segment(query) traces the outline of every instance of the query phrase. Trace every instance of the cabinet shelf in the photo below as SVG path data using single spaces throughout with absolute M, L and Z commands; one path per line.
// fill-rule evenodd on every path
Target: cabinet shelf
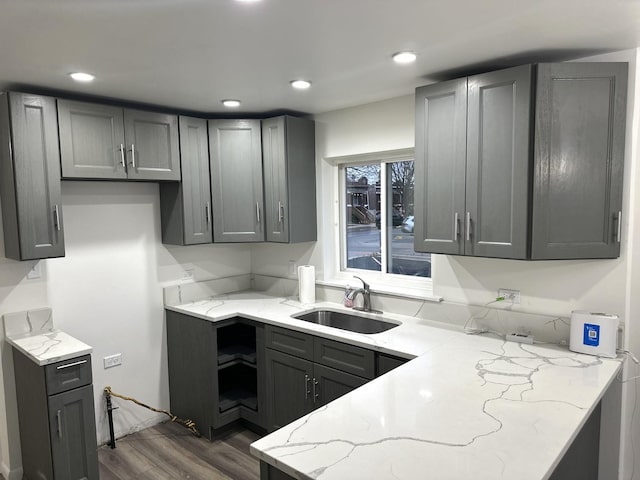
M 243 406 L 257 412 L 257 397 L 256 393 L 242 388 L 234 388 L 234 389 L 221 393 L 219 397 L 219 409 L 221 413 L 238 406 Z
M 242 362 L 251 366 L 255 366 L 256 362 L 256 353 L 255 346 L 234 344 L 219 348 L 218 353 L 218 365 L 222 368 Z

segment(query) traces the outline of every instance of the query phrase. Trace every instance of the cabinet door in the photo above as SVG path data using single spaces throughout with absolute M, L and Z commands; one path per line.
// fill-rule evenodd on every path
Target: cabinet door
M 189 418 L 194 421 L 201 434 L 211 439 L 211 428 L 215 423 L 215 413 L 218 409 L 217 344 L 215 327 L 211 322 L 170 311 L 166 312 L 168 369 L 171 412 L 183 418 Z
M 468 82 L 468 113 L 465 233 L 465 254 L 488 257 L 526 259 L 528 254 L 528 207 L 531 157 L 530 148 L 531 88 L 532 66 L 526 65 L 469 77 Z
M 180 136 L 180 148 L 182 179 L 181 183 L 173 182 L 160 183 L 162 243 L 182 245 L 204 244 L 212 242 L 210 178 L 206 120 L 181 116 L 179 120 Z
M 314 398 L 314 408 L 320 407 L 352 391 L 368 382 L 369 380 L 321 365 L 315 364 L 314 369 L 313 387 L 312 391 Z
M 262 120 L 262 143 L 264 178 L 266 241 L 287 243 L 289 239 L 289 218 L 288 211 L 289 207 L 287 187 L 287 165 L 285 147 L 285 117 Z
M 123 114 L 122 108 L 104 105 L 57 99 L 62 173 L 63 178 L 127 179 L 127 175 L 125 159 L 125 148 Z
M 293 243 L 317 240 L 316 203 L 315 147 L 315 123 L 311 120 L 287 116 L 283 116 L 262 121 L 262 141 L 264 172 L 266 240 L 272 242 Z
M 124 115 L 125 137 L 126 141 L 128 178 L 136 180 L 167 180 L 180 181 L 180 171 L 179 138 L 178 131 L 178 117 L 173 115 L 128 109 L 124 109 Z
M 2 101 L 0 127 L 3 142 L 1 164 L 1 184 L 5 254 L 9 259 L 26 260 L 65 256 L 61 199 L 60 166 L 55 99 L 46 97 L 11 92 Z
M 313 372 L 313 363 L 309 361 L 266 348 L 266 383 L 268 418 L 268 426 L 269 432 L 278 429 L 311 411 L 314 407 L 312 390 Z
M 98 466 L 96 432 L 93 396 L 93 388 L 90 384 L 83 387 L 49 397 L 49 417 L 54 479 L 77 480 L 95 480 L 99 479 Z
M 467 102 L 467 80 L 465 78 L 426 86 L 416 89 L 415 192 L 415 226 L 414 247 L 416 251 L 423 252 L 451 254 L 462 254 L 464 245 L 462 241 L 462 222 L 465 211 L 466 114 Z
M 264 242 L 264 220 L 260 120 L 210 120 L 209 125 L 209 132 L 214 235 L 214 242 Z
M 619 256 L 621 227 L 622 194 L 628 65 L 624 63 L 563 63 L 559 64 L 539 64 L 537 73 L 535 162 L 532 228 L 532 259 L 614 258 Z

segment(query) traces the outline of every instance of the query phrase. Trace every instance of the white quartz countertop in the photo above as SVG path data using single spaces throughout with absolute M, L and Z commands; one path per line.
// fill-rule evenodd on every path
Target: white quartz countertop
M 50 331 L 37 334 L 27 334 L 15 337 L 7 337 L 7 342 L 20 351 L 37 364 L 42 366 L 66 360 L 87 354 L 92 353 L 92 347 L 61 331 L 55 329 Z
M 92 352 L 92 347 L 61 331 L 54 328 L 51 308 L 40 308 L 27 311 L 8 313 L 3 316 L 6 341 L 38 365 L 42 366 L 66 360 Z
M 335 304 L 304 306 L 292 299 L 270 297 L 259 293 L 245 292 L 214 297 L 204 301 L 166 308 L 213 321 L 223 320 L 237 315 L 399 355 L 415 359 L 253 443 L 250 449 L 254 455 L 295 478 L 337 480 L 361 478 L 378 479 L 497 480 L 545 480 L 549 477 L 615 377 L 621 365 L 620 361 L 572 353 L 566 347 L 518 344 L 482 335 L 465 335 L 462 331 L 438 327 L 438 323 L 412 317 L 388 314 L 383 316 L 402 325 L 386 332 L 372 335 L 357 334 L 292 319 L 289 315 L 320 307 L 341 308 Z

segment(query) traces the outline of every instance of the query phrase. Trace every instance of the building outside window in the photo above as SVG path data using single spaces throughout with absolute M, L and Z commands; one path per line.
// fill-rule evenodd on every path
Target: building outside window
M 413 248 L 414 224 L 414 164 L 413 159 L 396 161 L 375 161 L 359 164 L 345 164 L 340 167 L 344 212 L 341 232 L 343 237 L 342 246 L 342 270 L 356 269 L 419 277 L 431 277 L 431 261 L 430 254 L 416 253 Z

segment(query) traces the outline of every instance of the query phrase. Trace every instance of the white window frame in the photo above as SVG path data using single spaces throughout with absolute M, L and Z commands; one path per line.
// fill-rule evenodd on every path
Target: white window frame
M 346 199 L 344 194 L 346 190 L 345 167 L 356 166 L 375 162 L 386 163 L 411 160 L 415 161 L 413 148 L 402 149 L 343 156 L 329 157 L 324 159 L 333 167 L 333 186 L 338 198 L 331 207 L 333 212 L 333 222 L 335 226 L 333 267 L 330 276 L 324 283 L 337 286 L 358 285 L 359 281 L 353 278 L 354 275 L 362 276 L 371 286 L 374 292 L 438 301 L 441 299 L 433 295 L 433 288 L 434 266 L 432 260 L 431 267 L 431 278 L 417 277 L 390 273 L 386 273 L 386 255 L 383 256 L 383 271 L 377 271 L 346 268 Z M 387 209 L 381 208 L 381 223 L 386 225 Z M 387 250 L 387 240 L 386 235 L 381 235 L 381 249 Z M 381 168 L 381 183 L 386 181 L 386 168 Z

